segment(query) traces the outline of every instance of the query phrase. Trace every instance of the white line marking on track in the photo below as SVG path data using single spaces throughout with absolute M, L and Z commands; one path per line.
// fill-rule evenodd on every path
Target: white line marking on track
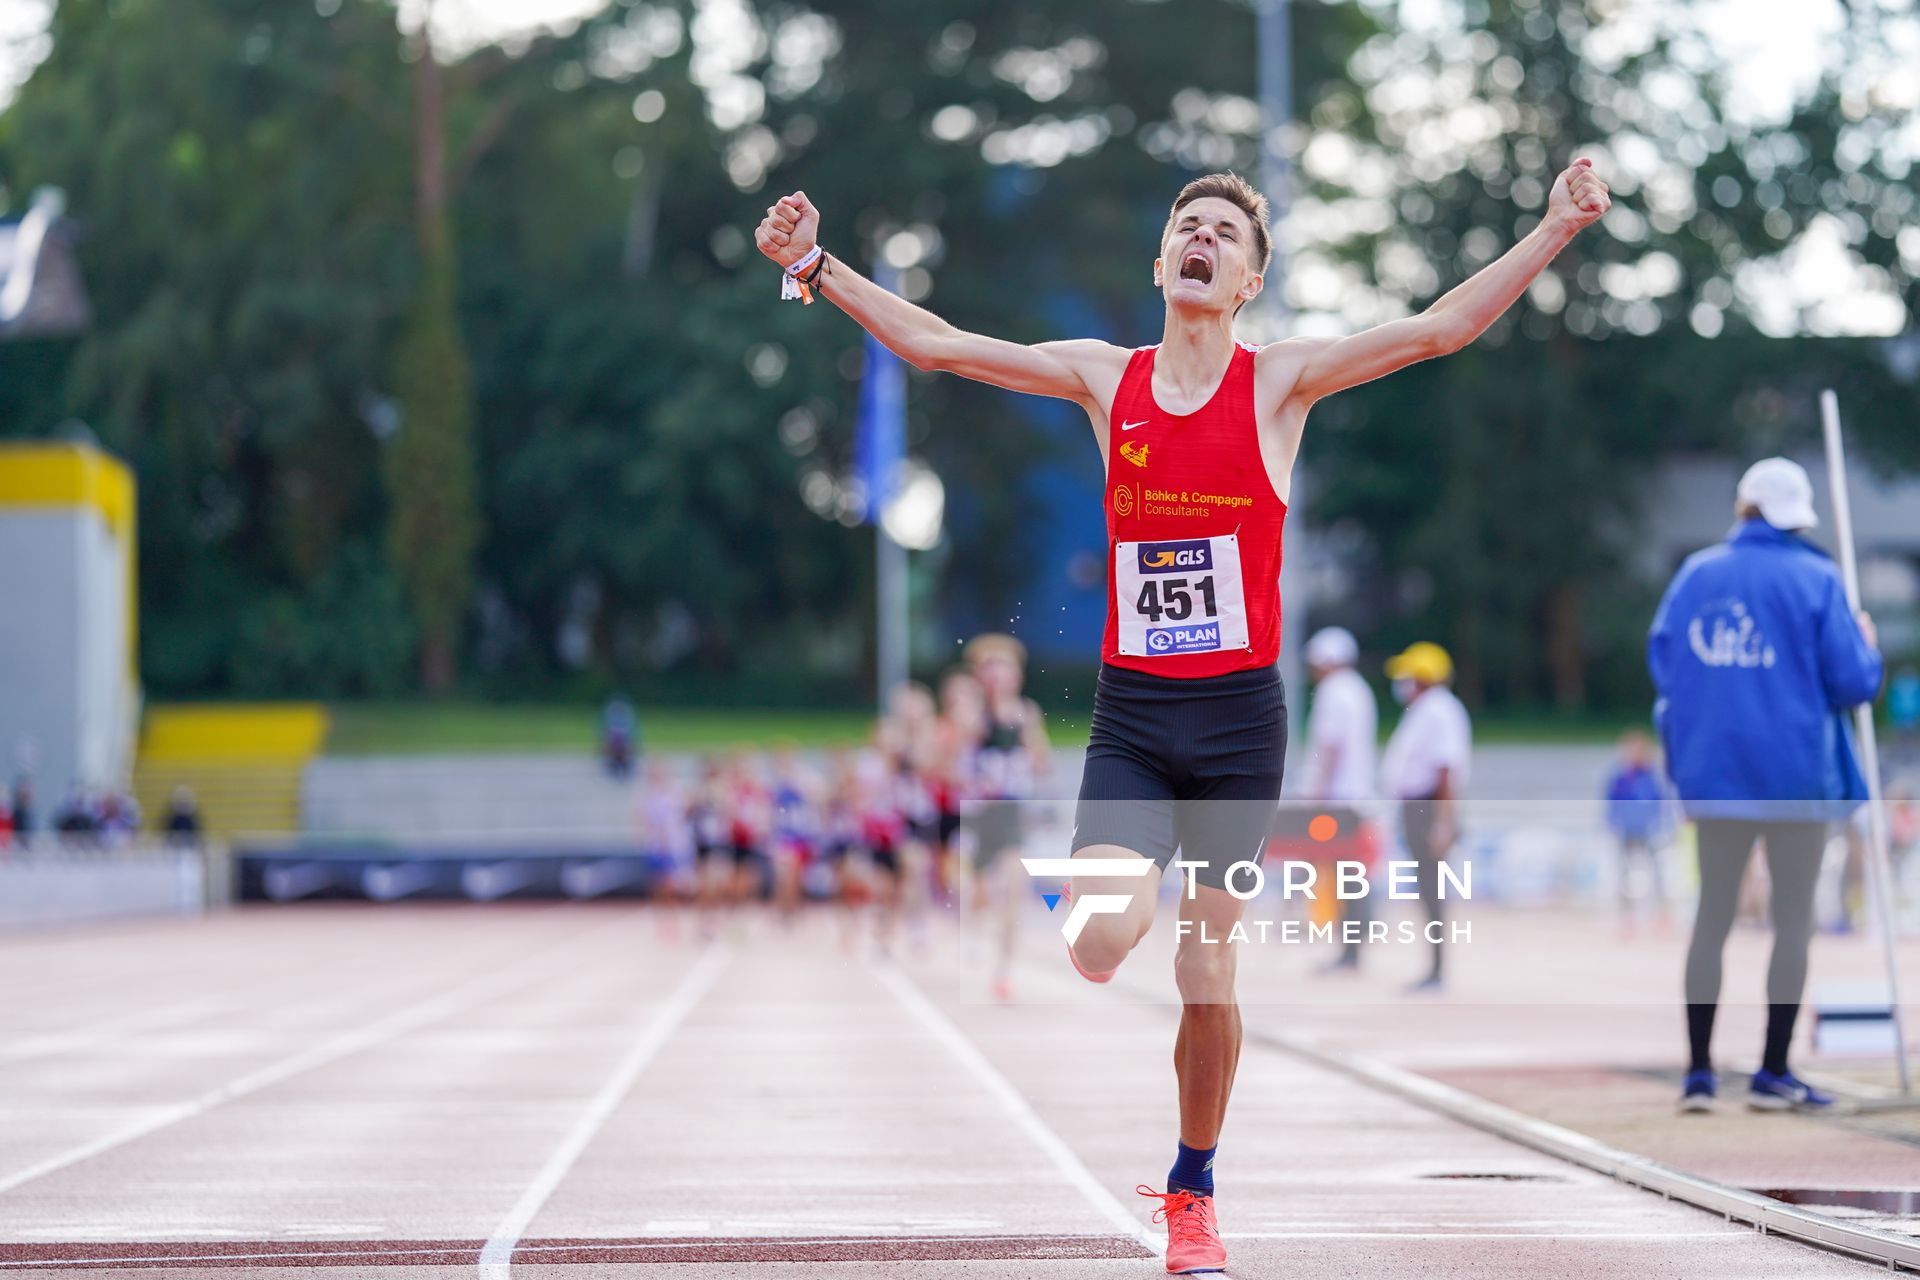
M 524 1231 L 646 1067 L 717 980 L 732 955 L 721 943 L 711 944 L 651 1020 L 561 1142 L 483 1247 L 478 1264 L 480 1280 L 505 1280 L 511 1273 L 511 1259 Z
M 1222 1239 L 1365 1239 L 1374 1240 L 1531 1239 L 1580 1241 L 1589 1240 L 1643 1240 L 1720 1239 L 1732 1234 L 1752 1236 L 1751 1229 L 1730 1224 L 1718 1231 L 1629 1232 L 1430 1231 L 1333 1231 L 1221 1232 Z
M 876 976 L 932 1035 L 948 1048 L 1039 1148 L 1045 1152 L 1065 1178 L 1112 1224 L 1158 1257 L 1164 1256 L 1165 1242 L 1146 1229 L 1134 1215 L 1096 1179 L 1070 1147 L 1049 1128 L 1023 1096 L 946 1015 L 904 974 L 888 965 L 875 968 Z
M 306 1050 L 246 1074 L 184 1102 L 166 1106 L 143 1119 L 0 1178 L 0 1194 L 205 1113 L 217 1107 L 479 1005 L 545 977 L 555 966 L 543 965 L 534 970 L 518 960 L 506 968 L 465 983 Z M 569 947 L 569 959 L 581 948 Z

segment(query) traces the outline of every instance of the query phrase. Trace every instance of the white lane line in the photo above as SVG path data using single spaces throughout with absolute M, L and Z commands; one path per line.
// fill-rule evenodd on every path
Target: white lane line
M 1025 1133 L 1050 1158 L 1063 1177 L 1081 1193 L 1105 1219 L 1158 1257 L 1164 1256 L 1165 1242 L 1142 1225 L 1138 1218 L 1096 1179 L 1070 1147 L 1047 1126 L 1019 1091 L 929 999 L 910 979 L 892 966 L 879 966 L 873 971 L 927 1031 L 948 1048 Z
M 0 1178 L 0 1194 L 205 1113 L 217 1107 L 400 1036 L 418 1028 L 465 1011 L 547 976 L 556 966 L 550 963 L 531 970 L 518 958 L 503 969 L 465 983 L 289 1057 L 250 1072 L 184 1102 L 166 1106 L 143 1119 Z M 566 957 L 570 961 L 583 946 L 568 947 Z
M 481 1252 L 477 1271 L 482 1280 L 505 1280 L 510 1275 L 513 1254 L 522 1234 L 647 1066 L 716 981 L 732 956 L 730 951 L 718 942 L 711 944 L 650 1021 L 516 1203 L 492 1233 Z
M 1753 1237 L 1753 1230 L 1729 1224 L 1720 1230 L 1708 1231 L 1641 1232 L 1542 1232 L 1508 1231 L 1332 1231 L 1221 1232 L 1222 1239 L 1276 1239 L 1299 1240 L 1322 1239 L 1413 1240 L 1537 1239 L 1575 1241 L 1602 1240 L 1637 1240 L 1668 1241 L 1686 1239 L 1723 1239 L 1730 1235 Z

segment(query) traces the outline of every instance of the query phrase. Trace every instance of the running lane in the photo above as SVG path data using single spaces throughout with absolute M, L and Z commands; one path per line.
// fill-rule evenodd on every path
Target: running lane
M 659 946 L 648 921 L 629 913 L 521 908 L 459 915 L 442 912 L 286 913 L 270 946 L 246 917 L 210 921 L 191 947 L 213 947 L 229 927 L 229 982 L 211 986 L 226 1012 L 194 1026 L 150 1028 L 88 1043 L 84 1024 L 66 1029 L 74 1046 L 0 1066 L 0 1241 L 251 1241 L 293 1238 L 462 1239 L 484 1237 L 549 1140 L 624 1047 L 631 1028 L 693 959 L 691 949 Z M 170 998 L 174 965 L 160 965 L 161 982 L 145 980 L 138 957 L 128 956 L 120 986 L 127 1009 Z M 94 1009 L 111 1026 L 126 1010 Z
M 124 1027 L 101 1040 L 59 1007 L 36 1009 L 36 1035 L 81 1037 L 33 1058 L 4 1063 L 0 1190 L 0 1276 L 73 1274 L 38 1262 L 60 1256 L 161 1280 L 188 1276 L 523 1277 L 1076 1277 L 1139 1280 L 1162 1272 L 1139 1238 L 1149 1206 L 1131 1188 L 1164 1177 L 1174 1125 L 1164 955 L 1125 975 L 1134 990 L 1080 984 L 1052 947 L 1032 949 L 1013 1008 L 979 1002 L 985 978 L 952 962 L 953 943 L 899 965 L 846 954 L 821 916 L 790 933 L 760 918 L 715 946 L 662 935 L 651 912 L 608 907 L 430 912 L 267 912 L 174 935 L 197 959 L 141 934 L 158 974 L 200 971 L 228 926 L 231 1009 L 181 1027 Z M 1730 1277 L 1868 1275 L 1867 1267 L 1729 1226 L 1445 1120 L 1257 1042 L 1248 1043 L 1221 1159 L 1221 1213 L 1237 1276 Z M 143 981 L 129 962 L 122 1001 L 90 1002 L 87 1017 L 110 1023 L 194 994 Z M 58 1158 L 159 1120 L 166 1122 L 61 1165 Z

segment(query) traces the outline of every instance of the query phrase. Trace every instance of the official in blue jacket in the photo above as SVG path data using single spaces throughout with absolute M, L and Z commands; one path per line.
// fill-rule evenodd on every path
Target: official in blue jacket
M 1750 467 L 1737 487 L 1735 527 L 1725 542 L 1690 556 L 1667 589 L 1648 635 L 1648 662 L 1658 697 L 1655 716 L 1674 786 L 1697 831 L 1701 894 L 1684 979 L 1691 1058 L 1681 1110 L 1710 1111 L 1716 1090 L 1709 1049 L 1721 981 L 1722 954 L 1753 845 L 1763 842 L 1770 876 L 1774 940 L 1767 985 L 1770 1007 L 1761 1070 L 1753 1077 L 1748 1106 L 1764 1110 L 1821 1107 L 1832 1101 L 1792 1076 L 1786 1058 L 1805 982 L 1815 886 L 1830 821 L 1846 817 L 1867 797 L 1845 715 L 1878 692 L 1884 670 L 1872 621 L 1849 607 L 1833 560 L 1801 535 L 1817 524 L 1805 469 L 1784 458 L 1769 458 Z

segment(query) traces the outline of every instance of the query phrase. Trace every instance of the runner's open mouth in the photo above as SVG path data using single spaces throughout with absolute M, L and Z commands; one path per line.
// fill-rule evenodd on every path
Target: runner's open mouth
M 1180 270 L 1180 278 L 1197 280 L 1203 283 L 1211 283 L 1213 276 L 1213 265 L 1202 254 L 1189 254 L 1183 261 Z

